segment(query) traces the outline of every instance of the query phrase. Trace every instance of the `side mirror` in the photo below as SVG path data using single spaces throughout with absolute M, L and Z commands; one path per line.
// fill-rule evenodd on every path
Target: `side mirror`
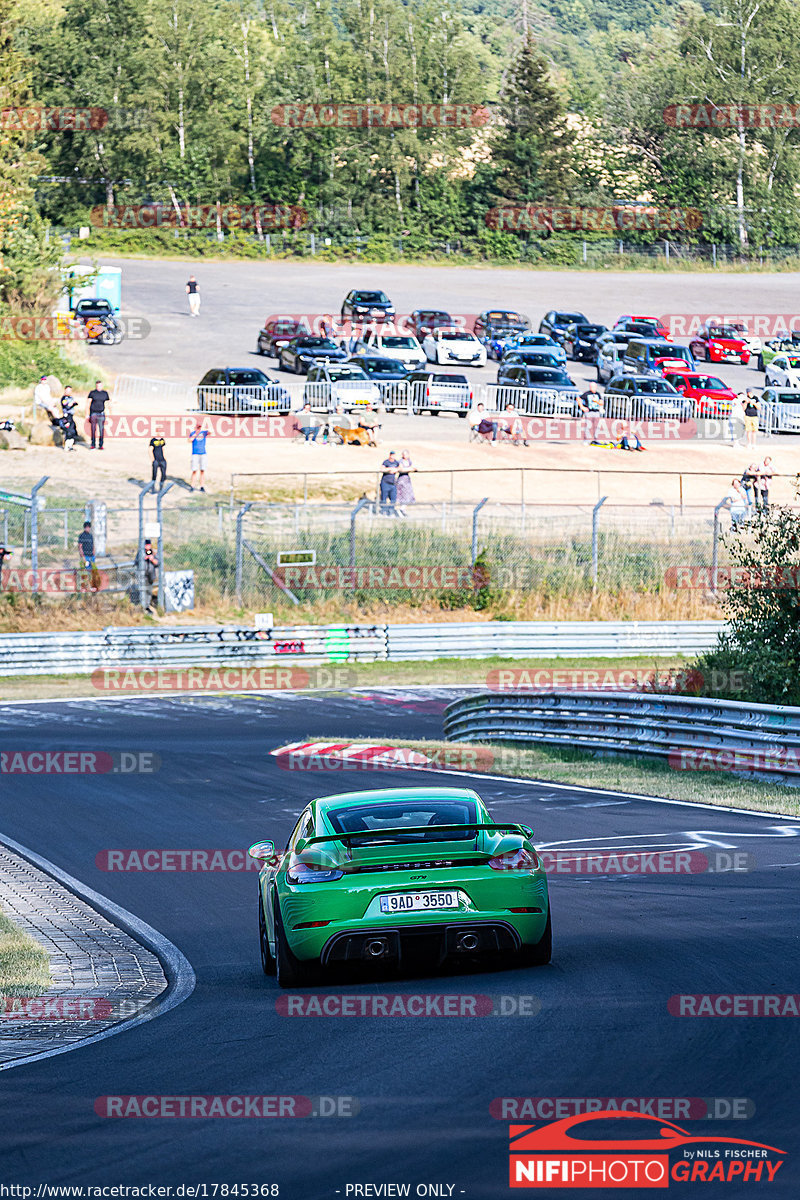
M 275 856 L 275 845 L 273 841 L 262 841 L 255 843 L 249 847 L 248 854 L 255 859 L 262 860 L 272 860 Z

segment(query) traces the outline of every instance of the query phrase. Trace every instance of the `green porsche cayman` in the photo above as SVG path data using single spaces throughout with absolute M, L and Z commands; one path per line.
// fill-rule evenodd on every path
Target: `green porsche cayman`
M 547 881 L 527 826 L 494 822 L 480 797 L 473 790 L 452 788 L 400 788 L 329 795 L 311 801 L 301 814 L 283 852 L 267 841 L 250 846 L 250 856 L 265 863 L 259 874 L 259 926 L 262 967 L 266 974 L 275 974 L 282 988 L 313 983 L 326 967 L 346 963 L 393 965 L 423 952 L 440 964 L 446 959 L 494 953 L 535 966 L 551 961 L 551 924 Z

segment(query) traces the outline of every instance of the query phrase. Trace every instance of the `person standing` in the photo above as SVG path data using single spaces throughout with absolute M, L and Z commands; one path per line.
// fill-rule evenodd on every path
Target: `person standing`
M 195 486 L 195 475 L 199 473 L 199 491 L 205 492 L 204 484 L 206 455 L 206 440 L 209 435 L 208 431 L 203 429 L 201 422 L 197 421 L 194 430 L 188 435 L 188 439 L 191 444 L 191 475 L 190 484 L 193 490 Z
M 3 582 L 4 562 L 6 558 L 11 556 L 12 551 L 0 542 L 0 591 L 2 591 L 4 586 Z
M 758 468 L 758 475 L 756 483 L 756 505 L 764 512 L 769 512 L 769 490 L 774 471 L 771 456 L 766 456 Z
M 752 389 L 748 389 L 744 409 L 746 440 L 747 447 L 755 450 L 758 431 L 758 422 L 760 405 L 757 393 Z
M 732 449 L 739 444 L 745 431 L 745 406 L 746 395 L 740 392 L 731 403 L 731 408 L 728 417 L 728 432 Z
M 163 488 L 165 480 L 167 467 L 164 450 L 165 446 L 165 439 L 160 436 L 155 436 L 150 439 L 149 445 L 151 449 L 153 458 L 152 467 L 152 480 L 155 485 L 158 472 L 160 472 L 161 478 L 159 489 Z
M 199 316 L 200 305 L 201 301 L 199 289 L 195 276 L 191 275 L 187 283 L 185 288 L 188 298 L 190 316 L 195 317 Z
M 383 472 L 380 482 L 380 494 L 381 512 L 385 515 L 396 515 L 395 508 L 397 493 L 397 480 L 400 468 L 395 452 L 391 450 L 387 458 L 382 464 Z
M 582 417 L 584 421 L 584 445 L 590 444 L 596 440 L 597 426 L 603 411 L 603 399 L 598 389 L 596 381 L 591 380 L 587 390 L 580 394 L 578 402 Z
M 408 450 L 402 450 L 399 462 L 399 472 L 397 478 L 397 486 L 396 495 L 397 511 L 401 517 L 405 517 L 404 505 L 414 504 L 416 500 L 410 477 L 410 473 L 417 470 L 413 465 Z
M 75 444 L 78 439 L 78 434 L 74 418 L 74 411 L 78 406 L 78 401 L 74 398 L 71 385 L 66 385 L 65 389 L 60 401 L 62 415 L 58 423 L 62 431 L 63 439 L 63 447 L 65 451 L 74 450 Z
M 84 568 L 90 571 L 91 583 L 91 591 L 96 592 L 100 587 L 100 578 L 96 565 L 94 539 L 91 522 L 86 521 L 83 526 L 83 530 L 77 539 L 80 551 L 80 555 Z
M 89 422 L 91 434 L 91 440 L 90 449 L 104 450 L 104 430 L 106 415 L 106 405 L 110 404 L 110 397 L 108 392 L 102 388 L 102 380 L 97 380 L 94 389 L 88 393 L 88 400 L 87 415 Z

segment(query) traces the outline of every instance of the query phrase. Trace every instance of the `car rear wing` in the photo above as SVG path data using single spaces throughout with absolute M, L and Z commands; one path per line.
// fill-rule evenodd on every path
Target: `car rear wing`
M 316 836 L 300 840 L 296 848 L 301 853 L 313 846 L 324 843 L 341 842 L 346 844 L 348 851 L 352 851 L 351 842 L 355 839 L 365 839 L 376 840 L 408 833 L 434 830 L 438 833 L 462 832 L 469 831 L 468 840 L 474 836 L 477 845 L 479 831 L 510 832 L 527 839 L 531 838 L 531 831 L 527 831 L 522 825 L 515 823 L 477 823 L 473 822 L 443 825 L 401 827 L 389 829 L 376 829 Z

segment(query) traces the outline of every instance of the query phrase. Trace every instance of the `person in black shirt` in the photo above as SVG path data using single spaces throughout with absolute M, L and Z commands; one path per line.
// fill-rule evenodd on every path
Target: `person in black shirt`
M 152 469 L 152 480 L 154 484 L 159 471 L 161 475 L 159 490 L 164 486 L 167 465 L 164 453 L 165 441 L 163 437 L 157 436 L 150 439 L 149 445 L 152 451 L 153 458 Z
M 91 581 L 90 586 L 92 593 L 100 590 L 100 578 L 95 559 L 95 549 L 91 523 L 86 521 L 83 526 L 83 530 L 77 539 L 84 568 L 90 571 Z
M 185 288 L 188 298 L 190 312 L 190 316 L 195 317 L 199 316 L 200 302 L 200 297 L 199 288 L 194 275 L 191 275 L 187 283 Z
M 102 388 L 102 381 L 97 380 L 95 388 L 87 394 L 89 403 L 87 413 L 91 431 L 91 442 L 90 449 L 96 449 L 96 443 L 99 450 L 104 450 L 104 428 L 106 415 L 105 411 L 106 405 L 110 403 L 110 397 L 107 391 Z
M 75 443 L 78 439 L 78 434 L 74 419 L 74 411 L 79 405 L 73 395 L 71 385 L 67 385 L 60 401 L 62 416 L 58 421 L 63 437 L 63 447 L 65 451 L 74 450 Z

